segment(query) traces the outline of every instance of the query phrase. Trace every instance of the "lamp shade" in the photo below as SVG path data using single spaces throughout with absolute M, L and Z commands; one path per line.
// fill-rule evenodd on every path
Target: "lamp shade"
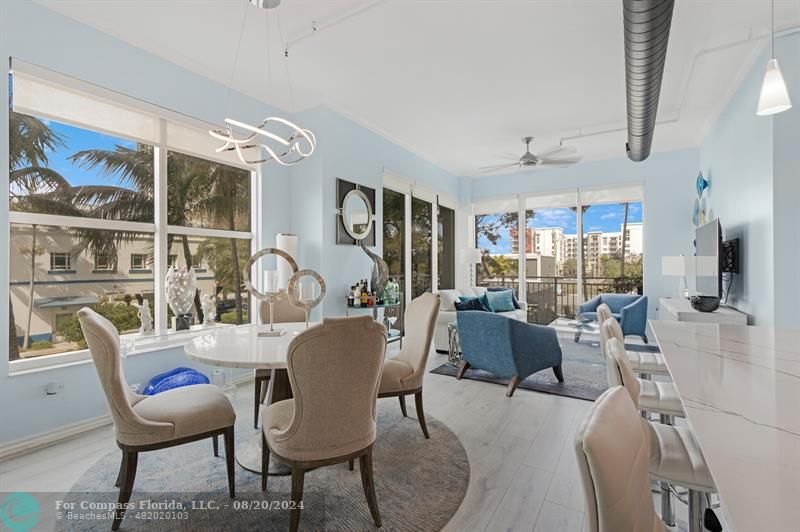
M 792 105 L 789 95 L 787 86 L 779 66 L 777 59 L 773 58 L 768 61 L 762 85 L 758 103 L 757 115 L 763 116 L 776 114 L 790 109 Z
M 481 250 L 477 248 L 468 248 L 466 255 L 466 259 L 468 263 L 472 264 L 476 264 L 482 262 L 482 257 Z
M 680 255 L 682 256 L 668 256 L 662 257 L 662 275 L 669 276 L 678 276 L 680 277 L 688 275 L 689 263 L 686 256 Z

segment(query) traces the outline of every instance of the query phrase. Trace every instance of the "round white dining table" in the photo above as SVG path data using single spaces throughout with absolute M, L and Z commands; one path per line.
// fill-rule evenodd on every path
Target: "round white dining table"
M 211 365 L 230 368 L 271 370 L 266 401 L 268 405 L 281 400 L 292 398 L 292 392 L 286 369 L 287 365 L 287 352 L 289 344 L 299 333 L 306 329 L 305 323 L 275 323 L 275 329 L 281 328 L 286 332 L 279 336 L 263 336 L 264 332 L 268 331 L 270 325 L 256 325 L 216 328 L 192 339 L 184 345 L 185 355 L 195 361 Z M 240 466 L 250 471 L 261 474 L 261 430 L 259 429 L 253 437 L 236 444 L 236 459 Z M 290 469 L 282 464 L 271 462 L 269 470 L 271 475 L 289 474 Z

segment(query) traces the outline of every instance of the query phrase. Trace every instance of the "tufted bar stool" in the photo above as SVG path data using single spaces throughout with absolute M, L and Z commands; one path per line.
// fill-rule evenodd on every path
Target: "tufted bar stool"
M 631 351 L 626 351 L 629 361 L 634 372 L 638 373 L 641 379 L 649 380 L 649 375 L 654 374 L 669 375 L 668 370 L 661 354 L 659 353 L 654 353 Z M 598 322 L 600 325 L 601 351 L 604 355 L 605 344 L 610 337 L 616 337 L 624 346 L 624 335 L 621 327 L 619 323 L 612 315 L 610 308 L 605 304 L 598 305 L 597 314 Z M 613 323 L 605 328 L 603 326 L 609 319 L 613 319 Z

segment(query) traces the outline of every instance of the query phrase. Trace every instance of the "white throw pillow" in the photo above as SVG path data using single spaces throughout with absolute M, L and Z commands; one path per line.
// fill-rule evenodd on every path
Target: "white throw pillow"
M 487 288 L 486 287 L 474 286 L 476 287 L 471 287 L 472 291 L 474 292 L 476 297 L 482 297 L 487 292 Z
M 459 299 L 460 295 L 458 291 L 454 289 L 447 289 L 443 290 L 439 290 L 438 293 L 441 299 L 440 308 L 441 311 L 455 311 L 455 304 Z
M 464 288 L 459 290 L 461 296 L 468 297 L 480 297 L 475 292 L 473 289 L 468 287 L 469 288 Z

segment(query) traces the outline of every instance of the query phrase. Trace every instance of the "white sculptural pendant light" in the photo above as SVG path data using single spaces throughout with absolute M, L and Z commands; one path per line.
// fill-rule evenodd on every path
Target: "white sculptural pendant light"
M 783 112 L 790 109 L 792 105 L 787 86 L 774 52 L 774 0 L 772 0 L 770 44 L 771 42 L 771 55 L 767 65 L 758 101 L 757 115 L 766 116 Z
M 209 129 L 209 135 L 225 143 L 214 151 L 218 153 L 235 151 L 241 162 L 251 166 L 272 161 L 284 166 L 290 166 L 298 163 L 313 154 L 316 146 L 316 138 L 312 132 L 302 128 L 290 121 L 280 117 L 267 117 L 256 126 L 230 118 L 225 118 L 225 129 Z M 250 0 L 251 4 L 264 10 L 277 8 L 280 4 L 280 0 Z M 283 135 L 267 128 L 272 126 L 284 131 Z M 238 46 L 234 63 L 234 74 L 239 52 Z M 243 23 L 239 39 L 240 44 L 245 27 Z M 288 89 L 291 91 L 287 68 L 286 72 Z M 269 66 L 269 46 L 267 46 L 267 62 Z M 268 77 L 272 75 L 268 66 L 267 73 Z M 285 54 L 288 58 L 288 48 L 284 48 Z M 266 142 L 276 143 L 274 147 Z M 269 24 L 267 18 L 267 31 L 269 31 Z

